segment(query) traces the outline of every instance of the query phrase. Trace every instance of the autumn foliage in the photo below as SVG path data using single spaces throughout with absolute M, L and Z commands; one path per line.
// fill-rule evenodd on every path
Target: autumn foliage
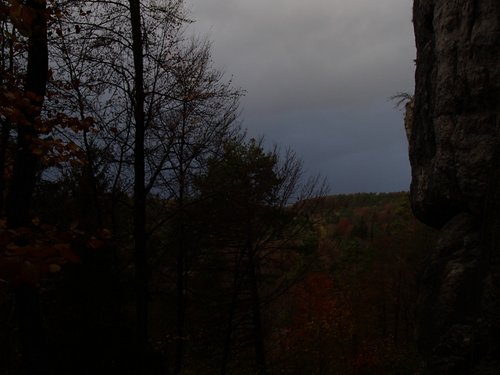
M 325 198 L 322 203 L 323 208 L 318 225 L 320 237 L 318 250 L 314 255 L 312 268 L 283 298 L 270 308 L 274 326 L 270 338 L 277 373 L 288 374 L 386 374 L 390 373 L 411 374 L 419 369 L 419 360 L 415 345 L 415 311 L 418 288 L 418 275 L 421 260 L 426 256 L 424 250 L 431 242 L 434 235 L 411 216 L 407 194 L 361 194 Z

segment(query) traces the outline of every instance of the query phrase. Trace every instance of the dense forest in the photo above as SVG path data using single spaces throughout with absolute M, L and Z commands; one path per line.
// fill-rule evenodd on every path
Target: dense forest
M 292 150 L 264 147 L 263 139 L 249 139 L 239 124 L 239 101 L 243 92 L 212 65 L 208 40 L 188 36 L 189 17 L 182 1 L 70 1 L 13 0 L 0 2 L 0 374 L 88 374 L 100 372 L 131 374 L 312 374 L 415 373 L 420 363 L 415 347 L 415 316 L 418 269 L 434 234 L 412 217 L 407 193 L 328 196 L 320 178 L 307 178 L 300 159 Z

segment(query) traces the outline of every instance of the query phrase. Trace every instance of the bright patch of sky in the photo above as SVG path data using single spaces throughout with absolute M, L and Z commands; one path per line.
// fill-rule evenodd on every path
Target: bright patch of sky
M 272 0 L 188 0 L 187 5 L 195 22 L 193 29 L 199 34 L 207 34 L 213 42 L 213 58 L 216 66 L 224 69 L 228 77 L 232 76 L 235 84 L 248 92 L 242 100 L 242 115 L 243 125 L 251 136 L 264 135 L 268 142 L 291 147 L 298 152 L 310 174 L 319 173 L 327 178 L 332 193 L 399 191 L 409 189 L 410 171 L 402 114 L 388 98 L 397 92 L 413 92 L 415 51 L 411 15 L 412 0 Z

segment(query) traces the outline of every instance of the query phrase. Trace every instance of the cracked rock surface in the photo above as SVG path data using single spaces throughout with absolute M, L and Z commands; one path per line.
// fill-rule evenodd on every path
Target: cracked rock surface
M 426 360 L 426 374 L 500 374 L 500 112 L 500 0 L 414 0 L 413 15 L 417 53 L 414 96 L 405 119 L 409 142 L 409 155 L 412 168 L 411 201 L 415 215 L 424 223 L 440 229 L 440 235 L 422 277 L 422 292 L 419 303 L 419 343 Z

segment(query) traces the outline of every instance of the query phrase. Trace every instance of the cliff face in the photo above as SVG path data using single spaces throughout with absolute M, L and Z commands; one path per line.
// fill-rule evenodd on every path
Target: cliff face
M 413 18 L 417 50 L 415 99 L 407 108 L 406 124 L 408 131 L 412 171 L 411 200 L 415 215 L 423 222 L 440 229 L 440 237 L 422 277 L 422 294 L 419 304 L 419 335 L 420 345 L 427 360 L 427 374 L 500 374 L 500 114 L 500 0 L 414 0 Z

